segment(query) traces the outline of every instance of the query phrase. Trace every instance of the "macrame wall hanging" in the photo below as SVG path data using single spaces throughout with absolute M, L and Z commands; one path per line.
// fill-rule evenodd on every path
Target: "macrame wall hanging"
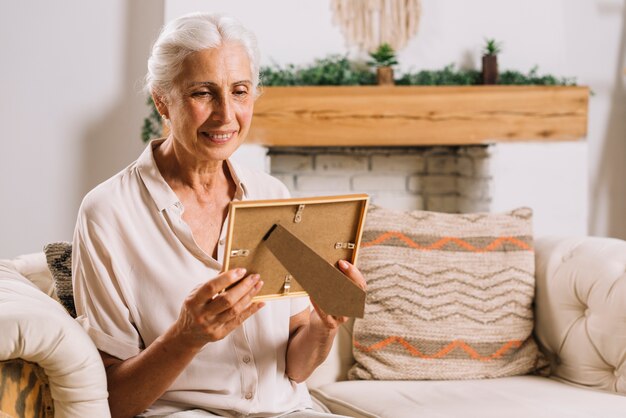
M 397 51 L 403 48 L 412 36 L 417 33 L 421 11 L 420 0 L 331 0 L 331 7 L 334 17 L 334 23 L 339 24 L 349 44 L 368 52 L 375 51 L 382 43 L 388 43 L 393 49 Z

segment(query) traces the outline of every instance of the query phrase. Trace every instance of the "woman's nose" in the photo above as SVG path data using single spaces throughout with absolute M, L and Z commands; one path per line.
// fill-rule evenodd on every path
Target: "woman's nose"
M 232 121 L 234 117 L 234 112 L 232 104 L 228 97 L 222 97 L 215 105 L 211 115 L 211 119 L 217 121 L 224 123 L 228 123 Z

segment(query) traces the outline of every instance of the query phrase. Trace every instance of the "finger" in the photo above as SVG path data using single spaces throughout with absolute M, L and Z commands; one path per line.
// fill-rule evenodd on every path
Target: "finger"
M 346 276 L 350 279 L 358 286 L 365 291 L 367 286 L 365 280 L 362 274 L 357 267 L 345 260 L 339 260 L 338 263 L 339 267 Z
M 240 280 L 245 276 L 246 272 L 245 268 L 239 268 L 226 271 L 217 276 L 213 279 L 206 282 L 194 290 L 194 293 L 192 297 L 192 301 L 198 304 L 203 304 L 212 299 L 221 291 Z
M 227 308 L 219 307 L 220 310 L 217 319 L 220 323 L 225 323 L 230 321 L 239 315 L 251 306 L 253 302 L 253 298 L 259 293 L 263 285 L 263 281 L 259 280 L 251 289 L 231 305 L 223 305 Z M 231 289 L 217 298 L 211 304 L 216 304 L 222 301 L 226 302 L 227 295 L 225 294 L 231 292 Z
M 238 327 L 250 317 L 255 314 L 266 305 L 264 302 L 257 302 L 252 304 L 242 312 L 225 323 L 224 328 L 229 332 Z
M 343 316 L 336 316 L 325 313 L 313 300 L 310 301 L 321 320 L 328 326 L 332 328 L 336 327 L 336 326 L 345 322 L 350 318 Z
M 206 307 L 209 311 L 215 314 L 229 310 L 238 305 L 242 299 L 252 292 L 256 294 L 261 287 L 256 288 L 260 281 L 260 275 L 256 274 L 252 274 L 247 277 L 225 291 L 220 293 L 207 304 Z

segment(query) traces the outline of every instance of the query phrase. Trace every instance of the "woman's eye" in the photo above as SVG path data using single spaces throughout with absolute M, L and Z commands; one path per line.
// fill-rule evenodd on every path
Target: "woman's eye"
M 208 97 L 212 94 L 210 92 L 204 91 L 199 91 L 201 92 L 196 92 L 192 93 L 192 97 Z
M 247 90 L 235 90 L 234 93 L 235 96 L 242 97 L 248 94 Z

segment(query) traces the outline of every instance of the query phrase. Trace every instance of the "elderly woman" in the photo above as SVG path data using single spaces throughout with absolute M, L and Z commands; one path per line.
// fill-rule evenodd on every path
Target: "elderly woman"
M 109 402 L 113 417 L 150 416 L 194 417 L 199 416 L 320 416 L 310 409 L 312 403 L 303 382 L 325 358 L 340 324 L 348 318 L 328 316 L 303 297 L 260 303 L 251 302 L 263 285 L 263 278 L 239 268 L 221 273 L 228 204 L 233 200 L 287 198 L 287 189 L 276 179 L 228 160 L 245 139 L 251 122 L 259 77 L 259 56 L 254 35 L 231 18 L 195 13 L 166 24 L 154 46 L 148 63 L 147 86 L 161 115 L 171 128 L 168 138 L 151 142 L 135 163 L 91 191 L 81 204 L 74 239 L 74 290 L 79 319 L 101 352 L 108 378 Z M 355 282 L 364 287 L 364 281 L 357 268 L 342 260 L 338 267 Z

